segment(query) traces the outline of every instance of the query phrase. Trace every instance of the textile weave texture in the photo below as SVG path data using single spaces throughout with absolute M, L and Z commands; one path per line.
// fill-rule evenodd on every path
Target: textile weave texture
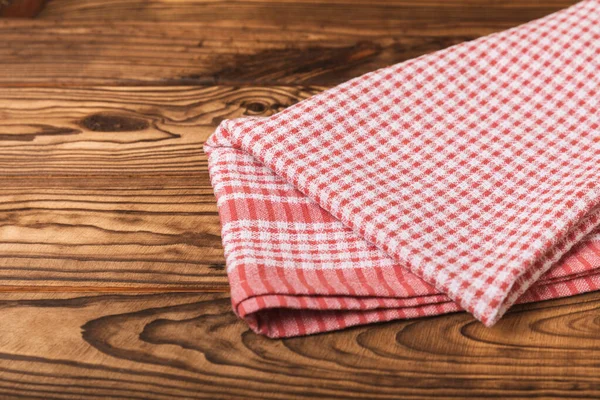
M 600 0 L 588 0 L 533 22 L 363 75 L 305 100 L 268 118 L 241 118 L 223 121 L 206 143 L 211 180 L 217 200 L 234 311 L 257 332 L 273 337 L 304 335 L 380 321 L 428 316 L 465 310 L 487 326 L 494 325 L 512 304 L 569 296 L 600 288 Z

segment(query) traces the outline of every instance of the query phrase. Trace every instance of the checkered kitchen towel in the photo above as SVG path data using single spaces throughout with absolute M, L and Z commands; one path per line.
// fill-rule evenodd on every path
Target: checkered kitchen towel
M 272 337 L 294 336 L 339 329 L 358 324 L 466 310 L 491 327 L 512 304 L 565 296 L 600 289 L 600 0 L 587 0 L 567 9 L 525 25 L 372 72 L 314 96 L 268 118 L 243 118 L 224 121 L 206 143 L 211 181 L 217 196 L 234 309 L 256 331 Z

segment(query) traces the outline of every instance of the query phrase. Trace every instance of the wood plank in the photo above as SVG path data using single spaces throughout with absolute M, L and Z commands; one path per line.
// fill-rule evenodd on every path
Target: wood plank
M 487 20 L 498 21 L 525 18 L 533 19 L 573 4 L 573 0 L 551 0 L 547 1 L 533 0 L 385 0 L 331 0 L 315 2 L 314 0 L 238 0 L 233 3 L 226 0 L 125 0 L 121 1 L 109 0 L 60 0 L 50 2 L 40 17 L 56 19 L 81 19 L 90 20 L 100 18 L 108 20 L 168 21 L 175 22 L 189 21 L 194 22 L 209 22 L 215 19 L 223 21 L 237 21 L 248 20 L 271 23 L 275 20 L 286 25 L 300 22 L 313 24 L 318 21 L 341 26 L 347 23 L 354 24 L 371 24 L 376 20 L 383 23 L 393 23 L 399 20 L 409 22 L 415 26 L 435 18 L 439 20 L 446 19 L 463 22 Z M 515 15 L 516 11 L 527 15 Z
M 317 92 L 318 88 L 286 87 L 259 88 L 201 87 L 98 87 L 94 88 L 3 88 L 0 103 L 0 289 L 65 287 L 121 290 L 227 290 L 217 210 L 207 171 L 207 162 L 201 146 L 223 118 L 251 115 L 269 115 Z
M 401 398 L 596 398 L 600 396 L 598 310 L 600 306 L 600 293 L 515 307 L 494 328 L 486 328 L 465 313 L 417 320 L 392 322 L 301 338 L 274 340 L 255 335 L 231 313 L 229 299 L 221 294 L 178 293 L 149 295 L 145 294 L 12 293 L 0 295 L 2 322 L 0 326 L 0 396 L 35 398 L 129 398 L 142 399 L 211 398 L 278 399 L 301 398 L 337 399 L 344 398 L 396 399 Z
M 395 2 L 391 3 L 297 2 L 277 3 L 244 0 L 239 2 L 209 1 L 153 2 L 137 1 L 118 2 L 97 0 L 88 2 L 50 2 L 44 14 L 47 18 L 34 21 L 0 20 L 0 85 L 104 85 L 259 84 L 263 85 L 296 84 L 329 86 L 384 66 L 396 63 L 461 42 L 523 23 L 550 13 L 575 2 L 571 0 L 544 2 L 538 0 L 501 2 L 490 0 L 465 4 L 458 1 Z M 133 15 L 142 21 L 130 21 Z

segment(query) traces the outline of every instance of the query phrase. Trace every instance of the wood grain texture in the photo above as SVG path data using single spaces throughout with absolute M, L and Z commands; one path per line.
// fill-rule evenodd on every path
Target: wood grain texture
M 0 398 L 51 399 L 294 399 L 569 398 L 600 398 L 600 293 L 515 307 L 491 330 L 464 313 L 418 320 L 393 322 L 302 338 L 272 340 L 254 334 L 232 314 L 220 240 L 220 226 L 201 145 L 222 119 L 248 115 L 268 116 L 328 87 L 374 69 L 520 24 L 573 4 L 576 0 L 327 0 L 237 0 L 52 0 L 36 20 L 0 20 L 0 357 Z
M 110 84 L 143 85 L 220 84 L 273 85 L 284 84 L 333 85 L 370 71 L 541 17 L 576 1 L 478 1 L 375 2 L 282 2 L 239 1 L 234 4 L 222 1 L 74 1 L 52 1 L 39 21 L 0 20 L 0 85 Z
M 190 288 L 227 290 L 220 236 L 220 226 L 202 144 L 223 118 L 251 115 L 269 115 L 317 92 L 318 88 L 288 87 L 257 88 L 203 87 L 97 87 L 93 88 L 4 88 L 0 102 L 0 286 L 71 287 L 170 289 Z
M 598 319 L 600 293 L 513 308 L 494 328 L 486 328 L 465 313 L 431 318 L 374 325 L 302 338 L 271 340 L 253 333 L 231 313 L 229 299 L 220 294 L 177 293 L 169 294 L 83 294 L 66 293 L 0 294 L 0 306 L 3 322 L 0 326 L 0 395 L 4 398 L 108 398 L 146 399 L 203 398 L 285 399 L 306 398 L 332 399 L 465 398 L 599 398 L 600 323 Z
M 573 0 L 504 0 L 388 0 L 329 0 L 317 2 L 313 0 L 238 0 L 234 2 L 223 0 L 87 0 L 83 2 L 79 0 L 56 0 L 51 2 L 39 17 L 57 19 L 98 19 L 128 21 L 135 20 L 179 22 L 183 21 L 200 22 L 210 22 L 217 20 L 224 22 L 236 22 L 245 21 L 258 24 L 277 23 L 283 25 L 304 23 L 343 26 L 349 23 L 355 26 L 373 26 L 374 21 L 390 25 L 400 22 L 413 26 L 417 26 L 435 19 L 447 23 L 455 22 L 462 23 L 474 22 L 481 25 L 483 21 L 488 21 L 495 26 L 521 20 L 526 21 L 537 18 L 573 4 Z

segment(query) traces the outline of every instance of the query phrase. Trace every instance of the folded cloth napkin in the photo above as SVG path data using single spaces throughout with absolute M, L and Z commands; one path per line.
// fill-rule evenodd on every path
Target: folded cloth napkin
M 561 297 L 599 289 L 600 276 L 600 0 L 588 0 L 536 21 L 367 74 L 316 95 L 268 118 L 242 118 L 224 121 L 206 143 L 211 180 L 217 199 L 234 310 L 253 330 L 271 337 L 285 337 L 334 330 L 358 324 L 467 310 L 487 326 L 493 325 L 512 304 Z

